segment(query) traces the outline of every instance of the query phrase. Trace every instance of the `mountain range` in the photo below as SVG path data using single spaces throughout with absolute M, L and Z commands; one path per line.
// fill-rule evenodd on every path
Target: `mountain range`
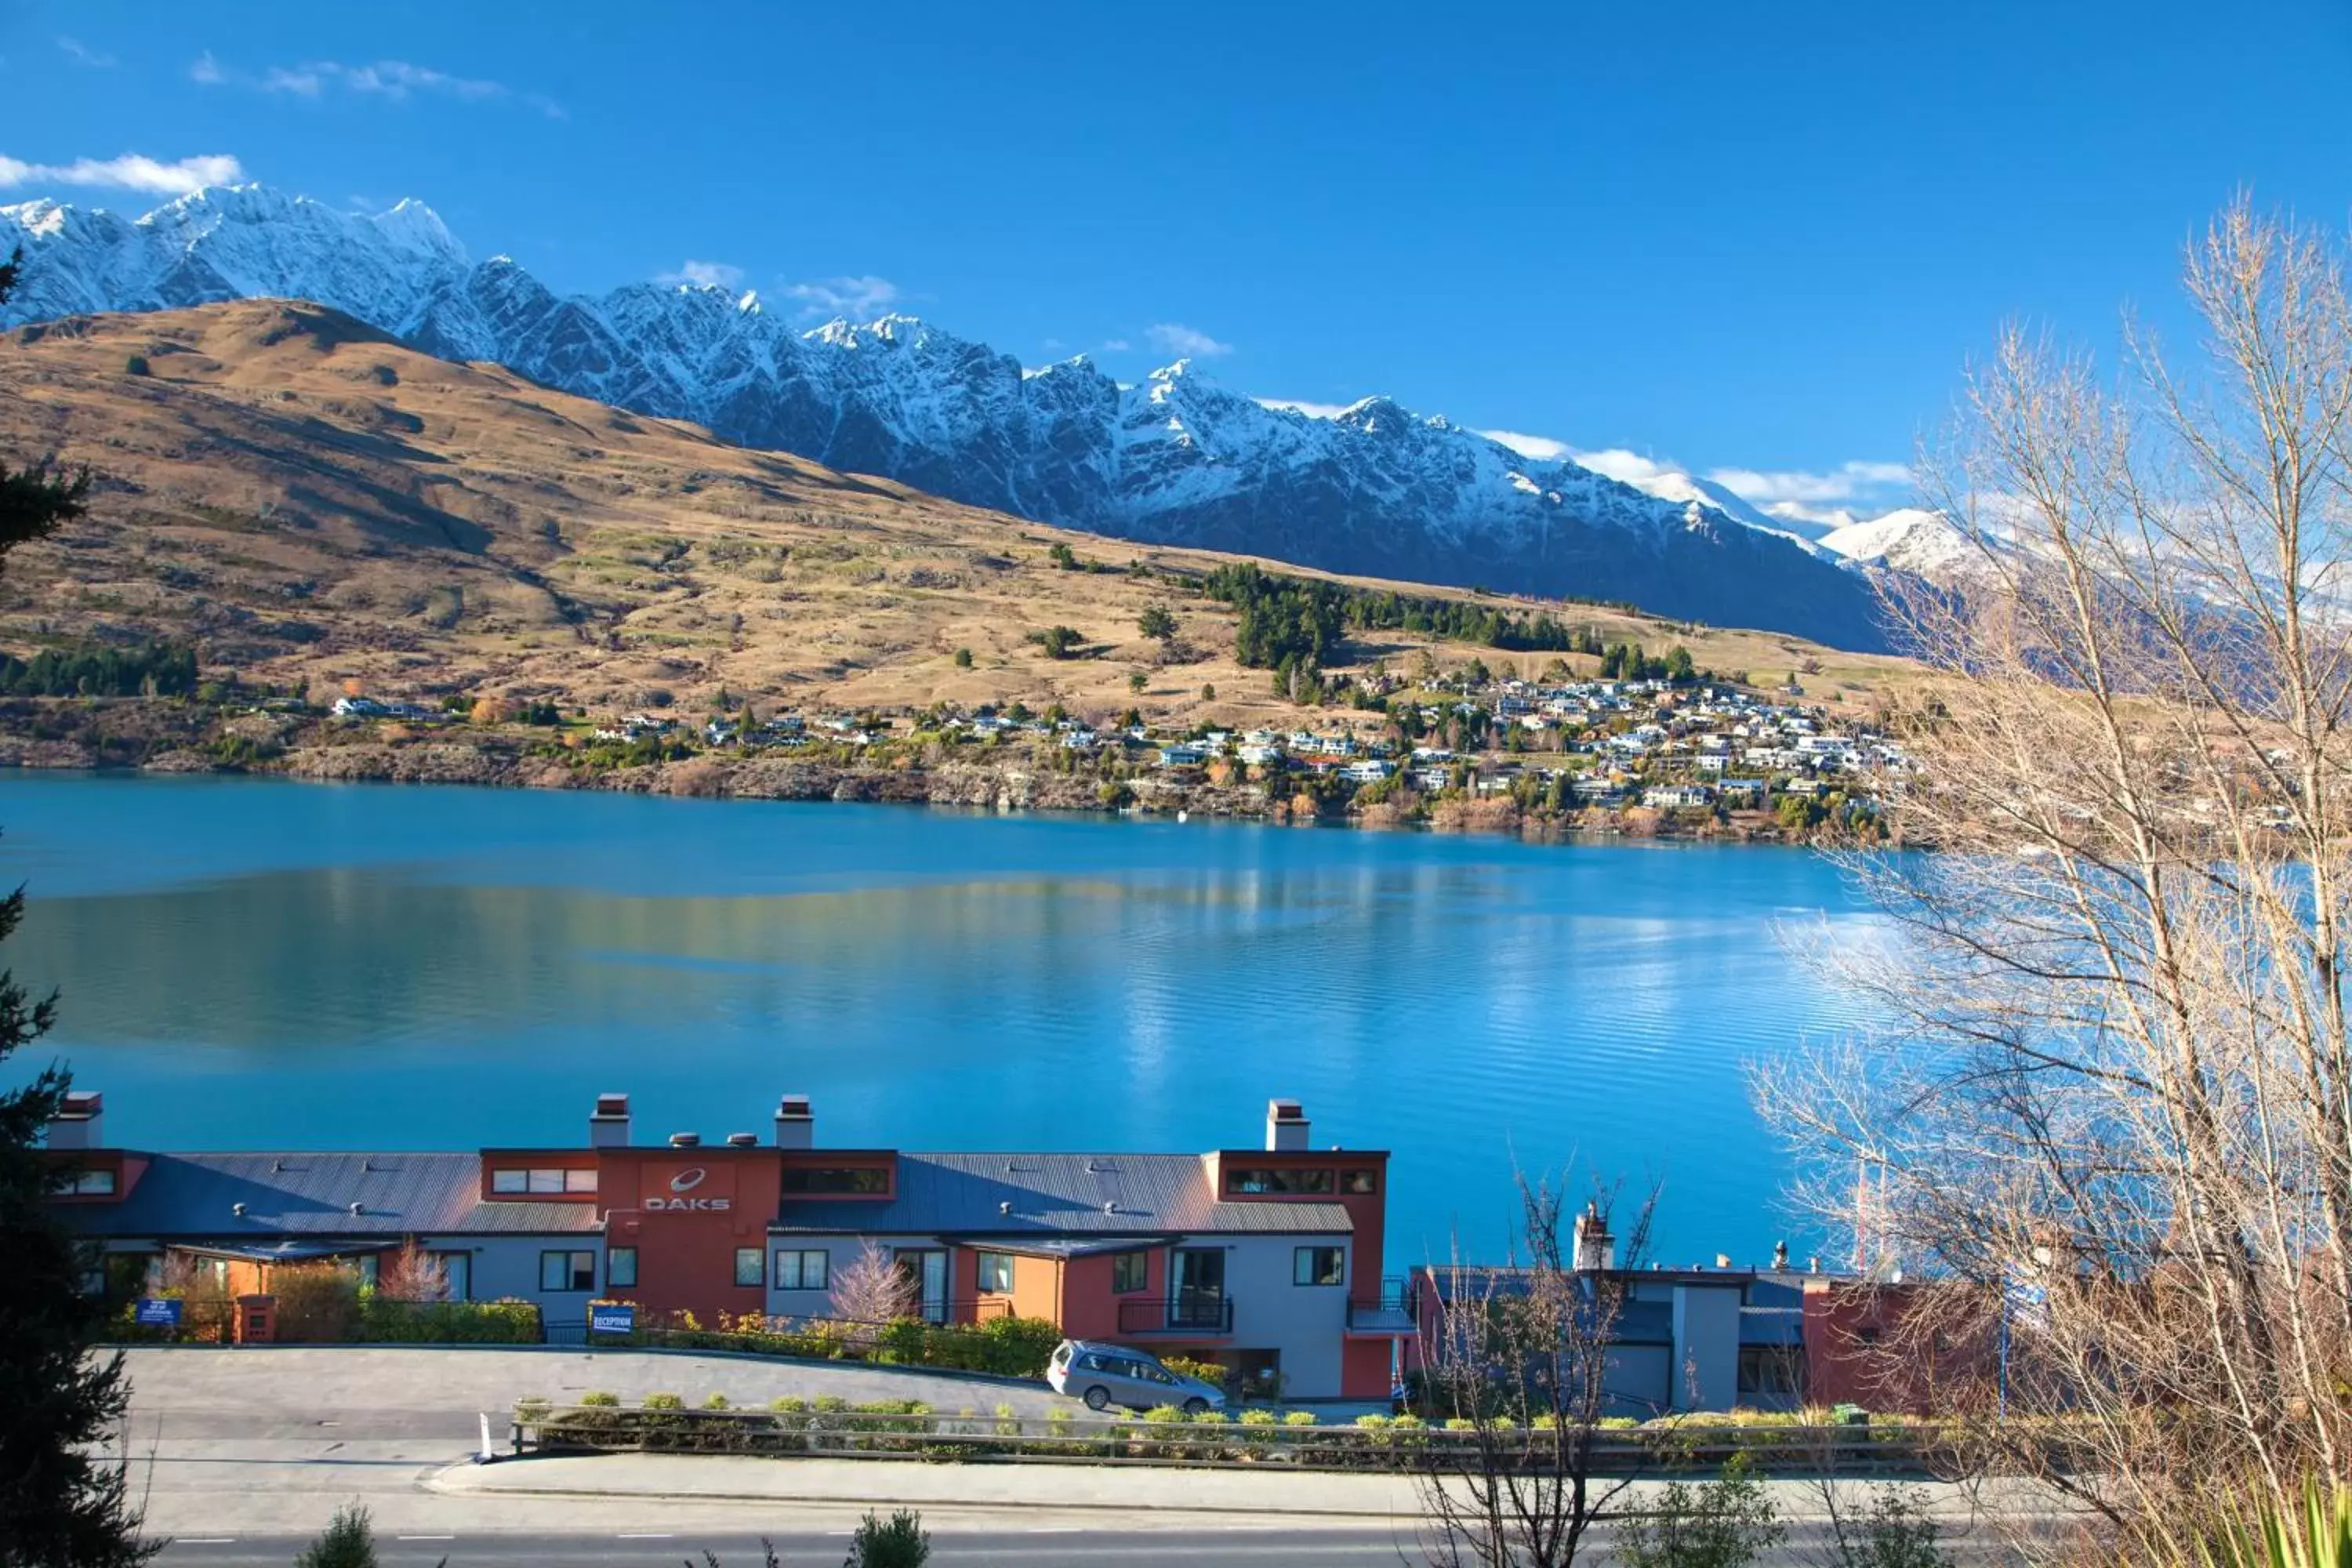
M 0 326 L 93 312 L 155 310 L 242 298 L 299 298 L 328 305 L 446 360 L 493 362 L 552 387 L 648 415 L 690 420 L 744 446 L 776 449 L 1027 519 L 1144 542 L 1248 553 L 1351 574 L 1635 605 L 1684 620 L 1786 631 L 1850 650 L 1885 647 L 1873 587 L 1835 543 L 1804 540 L 1707 482 L 1673 474 L 1636 488 L 1564 458 L 1537 459 L 1454 423 L 1373 397 L 1326 417 L 1260 404 L 1179 361 L 1125 385 L 1082 357 L 1031 370 L 1011 356 L 903 314 L 803 331 L 750 294 L 711 287 L 634 283 L 596 297 L 556 295 L 509 257 L 475 262 L 432 209 L 410 199 L 377 215 L 353 213 L 260 185 L 200 189 L 137 218 L 44 200 L 0 208 L 0 246 L 22 244 L 26 267 Z M 1925 525 L 1905 520 L 1856 542 L 1856 559 L 1880 559 Z

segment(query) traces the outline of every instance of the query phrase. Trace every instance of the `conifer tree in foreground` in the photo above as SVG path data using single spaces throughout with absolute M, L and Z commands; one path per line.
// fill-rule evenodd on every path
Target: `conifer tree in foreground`
M 128 1394 L 121 1356 L 90 1357 L 106 1312 L 101 1297 L 83 1293 L 89 1254 L 48 1205 L 61 1173 L 40 1151 L 45 1130 L 63 1105 L 70 1078 L 54 1063 L 0 1098 L 0 1563 L 14 1568 L 136 1568 L 160 1548 L 140 1538 L 137 1512 L 126 1495 L 124 1472 L 102 1455 L 106 1437 L 127 1408 Z M 0 462 L 0 558 L 18 544 L 43 537 L 82 512 L 88 479 L 37 462 L 18 469 Z M 35 1000 L 9 972 L 0 971 L 0 1065 L 45 1034 L 54 1020 L 54 997 Z M 20 923 L 26 902 L 21 887 L 0 900 L 0 942 Z M 18 259 L 0 267 L 0 302 L 16 279 Z

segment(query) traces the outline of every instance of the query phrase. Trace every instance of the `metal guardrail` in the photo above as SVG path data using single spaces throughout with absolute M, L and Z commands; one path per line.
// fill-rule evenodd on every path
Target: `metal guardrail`
M 1233 1333 L 1234 1299 L 1223 1293 L 1180 1292 L 1174 1299 L 1126 1299 L 1118 1303 L 1118 1330 L 1123 1335 L 1184 1334 L 1220 1338 Z

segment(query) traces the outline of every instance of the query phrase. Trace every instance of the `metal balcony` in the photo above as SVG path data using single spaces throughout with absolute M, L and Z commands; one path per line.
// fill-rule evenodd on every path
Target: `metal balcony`
M 1181 1292 L 1174 1300 L 1131 1299 L 1119 1301 L 1118 1322 L 1120 1333 L 1129 1335 L 1184 1335 L 1197 1337 L 1224 1337 L 1233 1333 L 1234 1300 L 1222 1293 Z
M 1347 1329 L 1349 1332 L 1391 1335 L 1411 1334 L 1417 1331 L 1417 1314 L 1412 1294 L 1403 1277 L 1386 1277 L 1380 1280 L 1379 1294 L 1350 1298 L 1347 1310 Z

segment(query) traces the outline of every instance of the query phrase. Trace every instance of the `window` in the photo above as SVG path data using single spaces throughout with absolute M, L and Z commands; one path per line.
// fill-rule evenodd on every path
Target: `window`
M 1294 1284 L 1303 1286 L 1337 1286 L 1344 1283 L 1345 1265 L 1345 1251 L 1343 1247 L 1333 1246 L 1312 1246 L 1295 1248 Z
M 112 1169 L 82 1171 L 77 1173 L 69 1189 L 75 1195 L 113 1195 L 117 1189 L 116 1173 Z
M 1003 1295 L 1010 1294 L 1013 1290 L 1014 1259 L 1010 1254 L 982 1252 L 977 1257 L 977 1288 L 982 1293 Z
M 1348 1194 L 1356 1195 L 1373 1194 L 1377 1190 L 1377 1173 L 1371 1169 L 1355 1169 L 1343 1172 L 1340 1178 L 1341 1190 Z
M 889 1171 L 880 1166 L 824 1167 L 795 1166 L 786 1168 L 782 1173 L 782 1191 L 793 1194 L 883 1194 L 889 1191 Z
M 552 1250 L 541 1252 L 541 1289 L 551 1292 L 590 1291 L 595 1288 L 595 1253 L 589 1250 Z
M 1742 1396 L 1798 1396 L 1803 1390 L 1803 1350 L 1800 1345 L 1748 1345 L 1739 1348 L 1738 1368 L 1738 1393 Z
M 440 1268 L 446 1286 L 445 1299 L 450 1301 L 471 1300 L 470 1276 L 471 1253 L 467 1251 L 433 1251 L 426 1254 L 427 1258 Z
M 763 1287 L 765 1283 L 764 1271 L 764 1248 L 760 1247 L 736 1248 L 734 1258 L 734 1284 L 739 1287 Z
M 1229 1194 L 1254 1195 L 1331 1194 L 1336 1189 L 1336 1173 L 1328 1168 L 1292 1169 L 1255 1168 L 1237 1168 L 1226 1173 L 1226 1190 Z
M 607 1285 L 613 1289 L 635 1289 L 638 1283 L 638 1255 L 635 1247 L 615 1247 L 608 1249 L 606 1268 Z
M 557 1168 L 495 1169 L 492 1173 L 491 1189 L 494 1194 L 592 1194 L 597 1191 L 597 1172 L 593 1168 Z
M 781 1290 L 824 1290 L 828 1289 L 828 1253 L 822 1249 L 778 1250 L 774 1257 L 774 1289 Z
M 1125 1294 L 1147 1289 L 1149 1281 L 1149 1253 L 1142 1251 L 1118 1253 L 1111 1259 L 1113 1293 Z

